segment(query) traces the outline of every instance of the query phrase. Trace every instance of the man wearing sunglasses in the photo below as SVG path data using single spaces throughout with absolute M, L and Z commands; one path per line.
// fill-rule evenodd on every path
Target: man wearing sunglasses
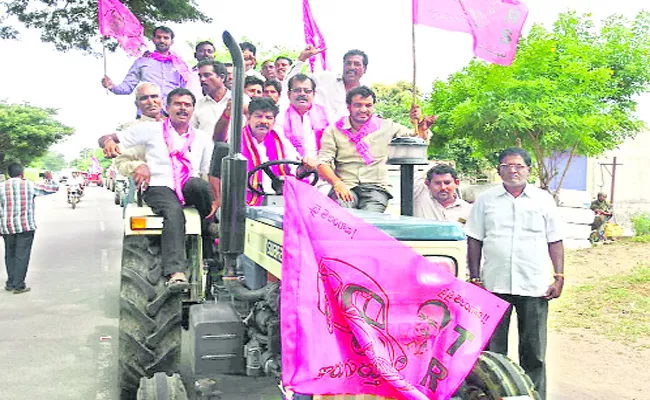
M 519 353 L 520 365 L 532 380 L 542 400 L 546 399 L 546 366 L 545 361 L 547 330 L 548 301 L 561 296 L 564 279 L 563 267 L 564 257 L 562 225 L 555 201 L 549 193 L 528 183 L 531 166 L 531 156 L 523 148 L 513 147 L 502 151 L 499 157 L 498 172 L 504 183 L 481 194 L 474 204 L 465 228 L 468 239 L 468 266 L 470 273 L 470 282 L 483 287 L 509 303 L 515 308 L 518 321 Z M 489 346 L 490 351 L 507 354 L 508 346 L 508 334 L 512 308 L 509 308 L 492 336 Z

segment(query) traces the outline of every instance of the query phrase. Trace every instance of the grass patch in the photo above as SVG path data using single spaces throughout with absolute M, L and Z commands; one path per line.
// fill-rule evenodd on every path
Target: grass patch
M 630 240 L 631 242 L 644 243 L 650 243 L 650 234 L 646 235 L 635 236 L 631 237 Z
M 639 339 L 650 337 L 650 265 L 639 265 L 628 273 L 599 279 L 589 283 L 574 287 L 565 288 L 562 297 L 554 303 L 550 322 L 552 327 L 559 329 L 564 328 L 577 328 L 588 329 L 606 336 L 610 339 L 632 345 Z

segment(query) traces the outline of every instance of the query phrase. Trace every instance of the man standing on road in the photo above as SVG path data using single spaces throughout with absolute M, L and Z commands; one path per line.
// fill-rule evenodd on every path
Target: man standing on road
M 422 117 L 421 109 L 415 105 L 410 112 L 410 119 L 419 121 L 417 132 L 413 132 L 409 129 L 388 119 L 381 119 L 374 114 L 375 93 L 368 87 L 363 86 L 350 90 L 347 94 L 349 117 L 342 118 L 325 130 L 321 139 L 316 165 L 311 164 L 307 158 L 303 160 L 308 167 L 317 168 L 320 176 L 333 186 L 329 196 L 345 207 L 384 213 L 391 197 L 387 166 L 388 154 L 388 147 L 392 139 L 397 136 L 417 136 L 428 140 L 429 127 L 436 121 L 434 116 Z
M 183 290 L 189 286 L 185 272 L 187 268 L 187 261 L 185 251 L 185 219 L 182 206 L 195 206 L 204 220 L 211 218 L 216 210 L 211 189 L 207 181 L 201 178 L 208 175 L 213 145 L 209 134 L 193 128 L 190 122 L 194 108 L 195 99 L 190 90 L 179 88 L 170 92 L 167 99 L 169 118 L 161 123 L 143 123 L 112 135 L 102 136 L 99 142 L 108 158 L 115 157 L 121 153 L 118 143 L 124 148 L 140 145 L 145 145 L 147 166 L 150 171 L 150 185 L 144 193 L 144 200 L 156 214 L 164 217 L 161 242 L 163 274 L 168 278 L 168 284 L 172 290 Z
M 124 95 L 132 93 L 137 84 L 142 81 L 155 83 L 160 88 L 162 96 L 166 98 L 167 94 L 177 87 L 185 88 L 189 80 L 190 73 L 188 68 L 184 61 L 169 49 L 173 44 L 174 34 L 172 30 L 163 26 L 156 28 L 153 33 L 153 41 L 155 45 L 155 51 L 147 54 L 137 59 L 128 72 L 122 83 L 115 85 L 109 77 L 105 76 L 102 80 L 102 85 L 115 94 L 120 95 Z
M 484 288 L 511 304 L 517 312 L 519 340 L 519 363 L 532 380 L 542 400 L 546 399 L 546 355 L 548 301 L 561 296 L 564 280 L 564 255 L 562 225 L 555 201 L 549 193 L 527 183 L 531 166 L 531 158 L 528 152 L 520 148 L 514 147 L 503 150 L 499 156 L 498 172 L 503 181 L 503 185 L 495 187 L 481 194 L 475 202 L 465 228 L 468 239 L 468 265 L 471 282 Z M 507 355 L 511 307 L 506 313 L 494 333 L 488 350 Z M 553 275 L 549 262 L 549 257 L 554 271 Z
M 368 57 L 363 51 L 356 49 L 348 51 L 343 58 L 343 75 L 336 75 L 328 71 L 324 71 L 314 76 L 318 90 L 314 102 L 325 107 L 331 124 L 348 115 L 348 111 L 346 99 L 346 94 L 351 90 L 360 86 L 360 81 L 367 69 L 368 61 Z M 310 58 L 324 51 L 325 49 L 308 45 L 301 53 L 298 59 L 289 72 L 286 79 L 288 79 L 300 72 L 305 62 Z
M 439 164 L 434 166 L 427 171 L 426 176 L 416 181 L 414 189 L 414 216 L 425 219 L 455 222 L 462 224 L 466 222 L 471 210 L 471 205 L 458 197 L 457 190 L 459 183 L 458 175 L 455 169 L 449 165 L 443 164 Z
M 57 183 L 53 181 L 51 172 L 45 172 L 45 180 L 43 184 L 33 183 L 24 179 L 24 167 L 17 163 L 11 163 L 8 167 L 9 179 L 0 184 L 0 232 L 5 242 L 5 260 L 7 275 L 7 280 L 5 284 L 5 290 L 18 294 L 30 291 L 25 282 L 36 227 L 34 218 L 35 212 L 35 204 L 34 200 L 36 196 L 51 194 L 57 192 L 59 188 Z

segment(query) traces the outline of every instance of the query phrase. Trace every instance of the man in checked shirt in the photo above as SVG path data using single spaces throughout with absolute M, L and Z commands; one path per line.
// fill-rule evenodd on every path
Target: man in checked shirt
M 49 171 L 45 173 L 45 182 L 41 184 L 32 182 L 25 179 L 23 166 L 17 163 L 11 163 L 8 167 L 9 179 L 0 184 L 0 234 L 3 238 L 5 243 L 5 260 L 7 275 L 7 280 L 5 284 L 5 290 L 18 294 L 30 291 L 25 282 L 36 227 L 34 217 L 34 200 L 36 196 L 56 193 L 59 188 L 57 183 L 52 180 L 52 175 Z

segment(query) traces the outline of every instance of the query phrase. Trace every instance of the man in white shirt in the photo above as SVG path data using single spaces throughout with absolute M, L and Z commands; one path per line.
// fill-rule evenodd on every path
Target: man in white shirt
M 213 132 L 216 124 L 226 108 L 231 97 L 231 92 L 226 88 L 225 83 L 227 76 L 227 71 L 225 65 L 215 60 L 204 60 L 197 65 L 201 86 L 206 94 L 197 100 L 195 109 L 191 121 L 194 128 L 207 132 Z
M 245 76 L 254 76 L 263 81 L 266 80 L 262 74 L 255 70 L 256 66 L 256 46 L 249 42 L 243 42 L 239 44 L 242 51 L 242 55 L 244 60 Z
M 468 239 L 468 266 L 470 274 L 470 282 L 481 286 L 508 302 L 516 309 L 518 320 L 519 351 L 520 365 L 532 380 L 542 400 L 546 399 L 546 366 L 545 361 L 547 329 L 548 301 L 561 296 L 564 279 L 564 255 L 562 225 L 555 202 L 549 193 L 527 183 L 531 166 L 531 157 L 524 149 L 514 147 L 503 150 L 499 156 L 498 172 L 504 183 L 481 194 L 475 202 L 465 228 Z M 494 333 L 489 345 L 489 350 L 507 355 L 509 326 L 512 308 L 509 308 Z
M 198 63 L 199 63 L 204 60 L 214 60 L 215 47 L 213 43 L 209 41 L 200 41 L 195 47 L 195 51 L 194 56 Z M 204 94 L 198 71 L 198 64 L 190 70 L 190 76 L 187 88 L 191 90 L 197 99 L 202 98 Z
M 449 221 L 464 224 L 467 220 L 471 211 L 471 205 L 458 197 L 457 190 L 459 183 L 457 171 L 449 165 L 445 164 L 439 164 L 434 166 L 427 171 L 426 176 L 419 179 L 415 182 L 414 189 L 414 216 L 425 219 L 430 219 L 440 221 Z
M 196 207 L 203 219 L 212 217 L 216 209 L 210 187 L 206 180 L 199 178 L 208 174 L 213 144 L 209 134 L 193 128 L 190 123 L 195 105 L 195 97 L 188 89 L 178 88 L 170 92 L 167 99 L 169 118 L 162 122 L 142 123 L 115 134 L 103 136 L 100 140 L 100 145 L 104 150 L 106 157 L 111 158 L 121 154 L 121 148 L 128 148 L 139 145 L 145 145 L 146 160 L 150 175 L 149 185 L 144 194 L 144 200 L 157 215 L 161 215 L 164 219 L 161 240 L 163 274 L 169 278 L 168 284 L 172 290 L 182 290 L 189 287 L 185 273 L 187 266 L 184 243 L 185 223 L 183 204 Z M 184 173 L 189 175 L 186 180 L 181 177 Z
M 290 58 L 283 56 L 278 56 L 275 61 L 275 71 L 276 79 L 281 83 L 285 81 L 285 78 L 293 62 Z
M 316 83 L 319 88 L 315 98 L 315 103 L 324 106 L 327 111 L 330 124 L 332 124 L 344 117 L 348 116 L 348 110 L 346 100 L 346 96 L 349 91 L 361 85 L 360 81 L 367 69 L 368 61 L 368 57 L 363 51 L 356 49 L 348 51 L 343 58 L 343 75 L 336 75 L 329 71 L 324 71 L 314 75 Z M 308 45 L 301 53 L 298 59 L 293 65 L 287 76 L 287 79 L 300 72 L 305 62 L 310 58 L 324 51 L 323 49 Z

